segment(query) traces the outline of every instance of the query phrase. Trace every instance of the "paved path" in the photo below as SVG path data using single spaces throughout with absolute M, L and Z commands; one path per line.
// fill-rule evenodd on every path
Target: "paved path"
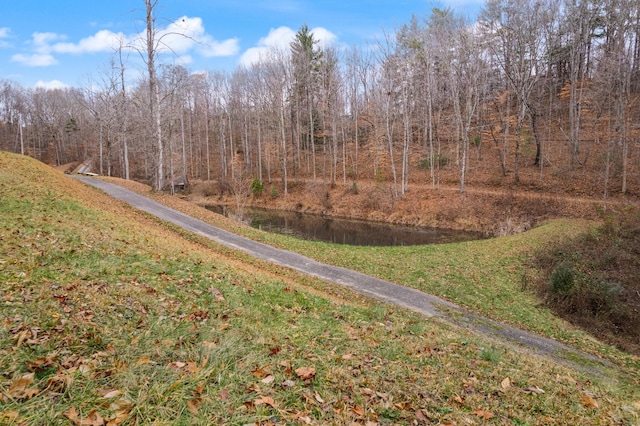
M 280 249 L 228 232 L 165 206 L 153 200 L 114 184 L 90 177 L 78 176 L 76 178 L 103 191 L 109 195 L 121 200 L 136 208 L 228 247 L 245 252 L 254 257 L 301 272 L 328 282 L 344 286 L 364 295 L 398 306 L 407 308 L 428 317 L 438 316 L 450 322 L 486 335 L 516 343 L 542 355 L 551 356 L 557 361 L 567 363 L 569 357 L 587 359 L 593 362 L 608 364 L 607 362 L 550 339 L 472 313 L 448 301 L 426 293 L 341 267 L 332 266 L 318 262 L 300 254 Z M 446 315 L 443 310 L 453 311 L 456 315 Z

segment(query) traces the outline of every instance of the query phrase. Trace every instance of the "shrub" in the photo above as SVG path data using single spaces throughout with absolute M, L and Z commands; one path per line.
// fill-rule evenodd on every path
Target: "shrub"
M 263 183 L 257 178 L 256 178 L 252 181 L 251 186 L 251 191 L 254 196 L 260 196 L 264 190 L 264 183 Z
M 438 167 L 442 167 L 446 166 L 450 163 L 450 159 L 445 155 L 441 154 L 434 157 L 434 162 Z M 432 168 L 431 157 L 429 156 L 424 158 L 420 161 L 419 166 L 422 169 L 428 170 Z
M 640 282 L 637 277 L 640 269 L 640 212 L 635 208 L 627 208 L 617 212 L 603 214 L 603 225 L 579 236 L 562 240 L 544 247 L 536 254 L 533 266 L 538 270 L 536 287 L 548 306 L 567 319 L 597 336 L 615 344 L 622 349 L 640 354 L 640 297 Z
M 551 286 L 553 293 L 561 295 L 569 295 L 573 289 L 575 282 L 573 265 L 569 261 L 564 261 L 557 266 L 553 271 L 550 278 L 551 282 Z

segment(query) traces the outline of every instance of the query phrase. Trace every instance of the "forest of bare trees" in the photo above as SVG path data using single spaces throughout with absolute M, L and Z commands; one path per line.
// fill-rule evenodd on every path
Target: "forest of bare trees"
M 134 84 L 124 81 L 128 61 L 123 48 L 114 53 L 110 64 L 85 87 L 53 90 L 22 87 L 13 81 L 0 81 L 0 149 L 26 154 L 53 165 L 91 161 L 96 173 L 148 182 L 156 189 L 165 189 L 180 181 L 211 180 L 224 183 L 279 182 L 285 195 L 290 182 L 301 180 L 348 186 L 360 179 L 386 179 L 396 197 L 403 197 L 416 170 L 429 170 L 427 185 L 438 187 L 442 167 L 456 169 L 462 192 L 473 162 L 488 161 L 503 178 L 518 183 L 522 167 L 535 167 L 541 182 L 554 170 L 590 169 L 602 179 L 602 191 L 629 192 L 629 176 L 640 167 L 640 2 L 636 0 L 487 0 L 476 22 L 468 22 L 448 9 L 435 9 L 426 17 L 416 17 L 374 45 L 345 48 L 320 47 L 309 28 L 302 24 L 288 50 L 274 50 L 249 67 L 240 67 L 231 72 L 194 73 L 182 66 L 157 63 L 155 52 L 161 42 L 153 37 L 153 4 L 147 0 L 147 51 L 139 52 L 149 71 Z

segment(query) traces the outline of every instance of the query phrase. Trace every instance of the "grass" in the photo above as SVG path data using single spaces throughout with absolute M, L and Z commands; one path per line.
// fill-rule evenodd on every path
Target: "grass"
M 598 340 L 586 332 L 555 315 L 553 311 L 546 307 L 534 287 L 539 278 L 531 267 L 532 259 L 541 249 L 592 231 L 595 222 L 586 220 L 564 219 L 549 221 L 525 233 L 486 240 L 453 244 L 398 247 L 374 247 L 348 246 L 303 240 L 253 229 L 167 196 L 150 193 L 147 187 L 135 185 L 133 189 L 215 225 L 263 242 L 303 254 L 325 263 L 353 269 L 445 298 L 486 316 L 547 336 L 624 365 L 638 378 L 640 369 L 640 360 Z
M 597 378 L 459 329 L 436 319 L 426 319 L 413 313 L 351 295 L 347 291 L 249 259 L 172 229 L 32 160 L 0 152 L 0 275 L 2 303 L 0 309 L 0 424 L 30 425 L 133 424 L 173 425 L 246 424 L 384 425 L 425 424 L 638 424 L 640 401 L 627 382 Z M 465 274 L 451 262 L 452 275 L 461 281 Z

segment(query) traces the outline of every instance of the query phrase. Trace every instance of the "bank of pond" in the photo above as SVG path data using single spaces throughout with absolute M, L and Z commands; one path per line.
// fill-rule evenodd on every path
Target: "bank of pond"
M 337 244 L 365 246 L 401 246 L 435 244 L 469 241 L 486 238 L 482 233 L 438 228 L 431 228 L 404 226 L 385 223 L 351 219 L 329 217 L 317 214 L 289 211 L 254 208 L 244 208 L 241 214 L 237 213 L 235 208 L 225 205 L 207 205 L 208 210 L 239 220 L 255 228 L 269 232 L 293 236 L 302 239 L 329 242 Z

